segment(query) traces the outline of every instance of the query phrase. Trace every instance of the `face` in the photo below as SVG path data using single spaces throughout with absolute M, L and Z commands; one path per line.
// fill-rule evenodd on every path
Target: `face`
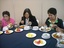
M 25 14 L 26 19 L 27 18 L 29 18 L 29 13 L 27 11 Z
M 56 19 L 56 16 L 50 13 L 49 12 L 48 16 L 50 20 L 52 20 Z
M 11 18 L 9 16 L 5 14 L 3 18 L 7 21 Z

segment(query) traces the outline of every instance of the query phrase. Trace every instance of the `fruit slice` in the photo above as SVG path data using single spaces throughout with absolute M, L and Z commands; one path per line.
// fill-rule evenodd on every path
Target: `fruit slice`
M 20 28 L 16 28 L 16 31 L 19 32 L 20 32 Z

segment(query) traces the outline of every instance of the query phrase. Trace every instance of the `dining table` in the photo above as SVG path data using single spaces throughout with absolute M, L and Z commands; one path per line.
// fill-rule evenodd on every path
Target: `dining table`
M 13 28 L 9 30 L 13 30 L 13 33 L 9 34 L 6 34 L 4 33 L 0 35 L 0 48 L 59 48 L 55 45 L 57 44 L 57 40 L 56 39 L 52 37 L 52 33 L 56 32 L 53 30 L 51 30 L 47 32 L 42 31 L 38 30 L 31 30 L 33 29 L 28 30 L 24 30 L 20 32 L 15 32 L 15 28 Z M 46 42 L 47 43 L 43 46 L 38 46 L 34 45 L 33 41 L 36 39 L 44 39 Z M 50 38 L 49 39 L 45 39 L 41 37 L 43 33 L 49 33 L 50 34 Z M 32 38 L 27 38 L 26 35 L 28 33 L 35 33 L 36 35 L 36 37 Z

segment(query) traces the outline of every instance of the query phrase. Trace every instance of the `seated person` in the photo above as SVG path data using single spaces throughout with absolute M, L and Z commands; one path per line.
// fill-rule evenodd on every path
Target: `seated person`
M 51 8 L 46 12 L 48 13 L 48 17 L 45 23 L 48 27 L 56 28 L 55 27 L 63 28 L 63 23 L 62 19 L 57 18 L 57 10 L 55 8 Z
M 24 11 L 23 16 L 19 24 L 20 25 L 27 25 L 34 26 L 38 26 L 38 24 L 36 20 L 35 16 L 33 16 L 29 8 L 26 8 Z
M 0 30 L 1 32 L 3 27 L 2 26 L 2 21 L 0 19 Z
M 3 18 L 2 19 L 2 23 L 3 27 L 6 26 L 11 23 L 12 24 L 14 25 L 15 24 L 15 20 L 11 18 L 10 17 L 10 13 L 8 11 L 4 11 L 2 14 Z

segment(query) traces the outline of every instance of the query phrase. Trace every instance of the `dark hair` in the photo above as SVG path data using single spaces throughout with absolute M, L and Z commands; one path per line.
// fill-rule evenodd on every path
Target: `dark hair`
M 55 8 L 51 8 L 47 11 L 48 15 L 50 13 L 54 15 L 58 14 L 57 13 L 57 10 Z
M 33 15 L 32 14 L 29 8 L 26 8 L 23 13 L 23 17 L 27 11 L 29 13 L 29 17 Z
M 9 11 L 3 11 L 2 16 L 4 17 L 5 14 L 9 16 L 10 18 L 10 14 Z

